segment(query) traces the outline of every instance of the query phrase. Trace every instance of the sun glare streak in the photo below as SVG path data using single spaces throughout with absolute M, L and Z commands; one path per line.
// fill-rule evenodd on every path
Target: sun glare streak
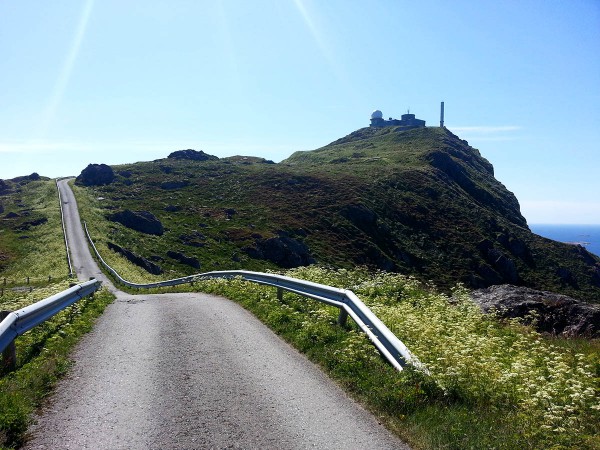
M 323 37 L 311 15 L 307 9 L 303 0 L 293 0 L 295 5 L 311 35 L 320 51 L 338 80 L 344 84 L 349 92 L 356 94 L 344 71 L 340 69 L 329 46 Z
M 242 92 L 242 84 L 240 76 L 240 71 L 234 47 L 228 18 L 226 9 L 223 1 L 217 1 L 216 5 L 218 17 L 218 28 L 220 36 L 220 40 L 227 58 L 228 70 L 235 87 L 237 88 L 238 92 Z
M 49 102 L 45 110 L 40 135 L 43 136 L 47 133 L 55 116 L 66 90 L 82 43 L 85 35 L 89 19 L 93 8 L 94 0 L 87 0 L 82 10 L 77 27 L 76 33 L 56 83 Z
M 294 2 L 303 19 L 313 38 L 317 44 L 322 53 L 331 64 L 330 53 L 325 45 L 321 35 L 318 31 L 315 24 L 313 20 L 309 14 L 302 0 L 294 0 Z

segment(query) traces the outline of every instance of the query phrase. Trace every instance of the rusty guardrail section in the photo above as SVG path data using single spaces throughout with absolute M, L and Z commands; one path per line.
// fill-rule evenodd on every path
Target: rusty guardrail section
M 77 285 L 66 290 L 14 312 L 5 312 L 5 316 L 0 323 L 0 352 L 4 352 L 9 346 L 14 343 L 15 338 L 45 321 L 72 304 L 83 298 L 96 292 L 101 286 L 101 282 L 94 279 Z
M 84 230 L 91 246 L 102 265 L 114 276 L 117 281 L 126 286 L 139 289 L 175 286 L 209 278 L 232 278 L 239 277 L 247 281 L 277 287 L 278 299 L 282 298 L 283 290 L 304 296 L 341 309 L 338 319 L 339 325 L 345 325 L 348 315 L 352 318 L 388 361 L 400 372 L 407 363 L 423 371 L 428 371 L 422 364 L 408 349 L 352 291 L 332 287 L 320 284 L 275 274 L 271 274 L 238 270 L 209 272 L 158 282 L 143 284 L 132 283 L 124 279 L 111 267 L 102 258 L 92 240 L 84 221 Z

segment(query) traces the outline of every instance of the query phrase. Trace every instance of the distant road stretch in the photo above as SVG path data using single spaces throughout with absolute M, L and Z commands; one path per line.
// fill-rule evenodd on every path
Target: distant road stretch
M 92 276 L 101 279 L 118 298 L 97 322 L 94 330 L 83 339 L 73 355 L 75 365 L 66 378 L 61 381 L 32 428 L 26 449 L 387 449 L 405 449 L 409 448 L 380 425 L 374 417 L 350 399 L 314 365 L 275 335 L 252 315 L 236 304 L 222 297 L 200 294 L 179 294 L 129 295 L 117 290 L 101 273 L 88 251 L 72 192 L 65 180 L 59 182 L 74 267 L 79 278 L 85 280 Z

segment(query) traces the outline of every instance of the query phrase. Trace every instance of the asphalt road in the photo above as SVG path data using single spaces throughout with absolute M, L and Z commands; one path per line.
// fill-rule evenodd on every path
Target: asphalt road
M 222 297 L 199 294 L 128 295 L 115 288 L 98 269 L 85 245 L 74 198 L 65 182 L 60 182 L 73 261 L 78 277 L 83 280 L 93 276 L 103 280 L 117 296 L 90 334 L 81 341 L 73 355 L 75 364 L 68 376 L 63 379 L 37 418 L 37 424 L 32 427 L 26 449 L 305 449 L 409 449 L 379 424 L 375 418 L 352 400 L 314 365 L 278 337 L 243 308 Z

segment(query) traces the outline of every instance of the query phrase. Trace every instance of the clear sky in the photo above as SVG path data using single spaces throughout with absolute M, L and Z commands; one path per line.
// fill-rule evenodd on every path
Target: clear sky
M 445 101 L 446 127 L 478 149 L 494 165 L 497 178 L 518 197 L 528 223 L 600 223 L 600 0 L 455 0 L 451 1 L 359 0 L 56 0 L 0 1 L 0 179 L 35 173 L 52 177 L 78 174 L 90 163 L 118 164 L 166 157 L 173 150 L 192 148 L 222 157 L 238 154 L 261 156 L 278 162 L 297 150 L 313 150 L 368 124 L 371 111 L 381 109 L 386 117 L 398 117 L 408 109 L 430 125 L 439 125 L 439 103 Z

